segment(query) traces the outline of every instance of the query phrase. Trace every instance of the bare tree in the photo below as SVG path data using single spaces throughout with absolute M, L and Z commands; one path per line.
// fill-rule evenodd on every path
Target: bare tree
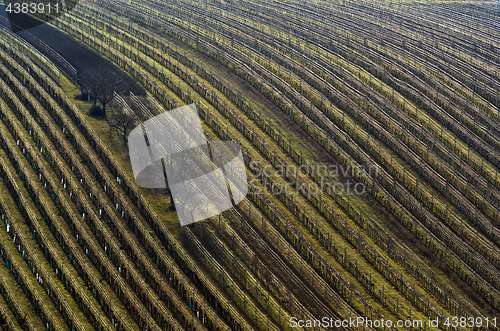
M 84 70 L 79 74 L 79 78 L 80 88 L 82 98 L 87 95 L 90 101 L 91 98 L 94 102 L 92 108 L 93 111 L 97 106 L 97 99 L 95 93 L 97 86 L 97 80 L 96 69 L 87 68 L 89 69 Z
M 110 127 L 110 134 L 112 130 L 116 130 L 123 135 L 123 140 L 126 145 L 127 143 L 127 135 L 129 130 L 136 126 L 138 120 L 136 116 L 126 111 L 121 107 L 112 107 L 108 112 L 106 119 L 107 122 Z
M 81 90 L 85 93 L 90 93 L 90 95 L 94 101 L 94 104 L 91 113 L 97 114 L 101 114 L 106 117 L 106 105 L 113 100 L 114 92 L 121 93 L 124 87 L 124 74 L 113 66 L 102 63 L 97 66 L 86 69 L 80 76 Z M 99 101 L 101 105 L 101 109 L 97 109 L 97 101 Z

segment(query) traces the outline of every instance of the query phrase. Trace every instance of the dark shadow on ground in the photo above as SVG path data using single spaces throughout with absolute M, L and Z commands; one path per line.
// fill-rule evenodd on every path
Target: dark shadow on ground
M 40 21 L 32 17 L 28 18 L 34 22 L 24 22 L 29 26 L 35 26 L 27 31 L 34 36 L 44 42 L 64 58 L 80 73 L 89 68 L 99 67 L 101 65 L 110 66 L 117 71 L 122 71 L 122 70 L 97 52 L 88 47 L 70 35 L 48 24 L 43 24 L 36 26 Z M 136 95 L 140 96 L 145 95 L 145 89 L 133 78 L 127 74 L 125 76 L 125 91 L 131 91 Z M 0 15 L 6 16 L 5 7 L 0 5 Z M 39 50 L 43 53 L 43 49 Z

